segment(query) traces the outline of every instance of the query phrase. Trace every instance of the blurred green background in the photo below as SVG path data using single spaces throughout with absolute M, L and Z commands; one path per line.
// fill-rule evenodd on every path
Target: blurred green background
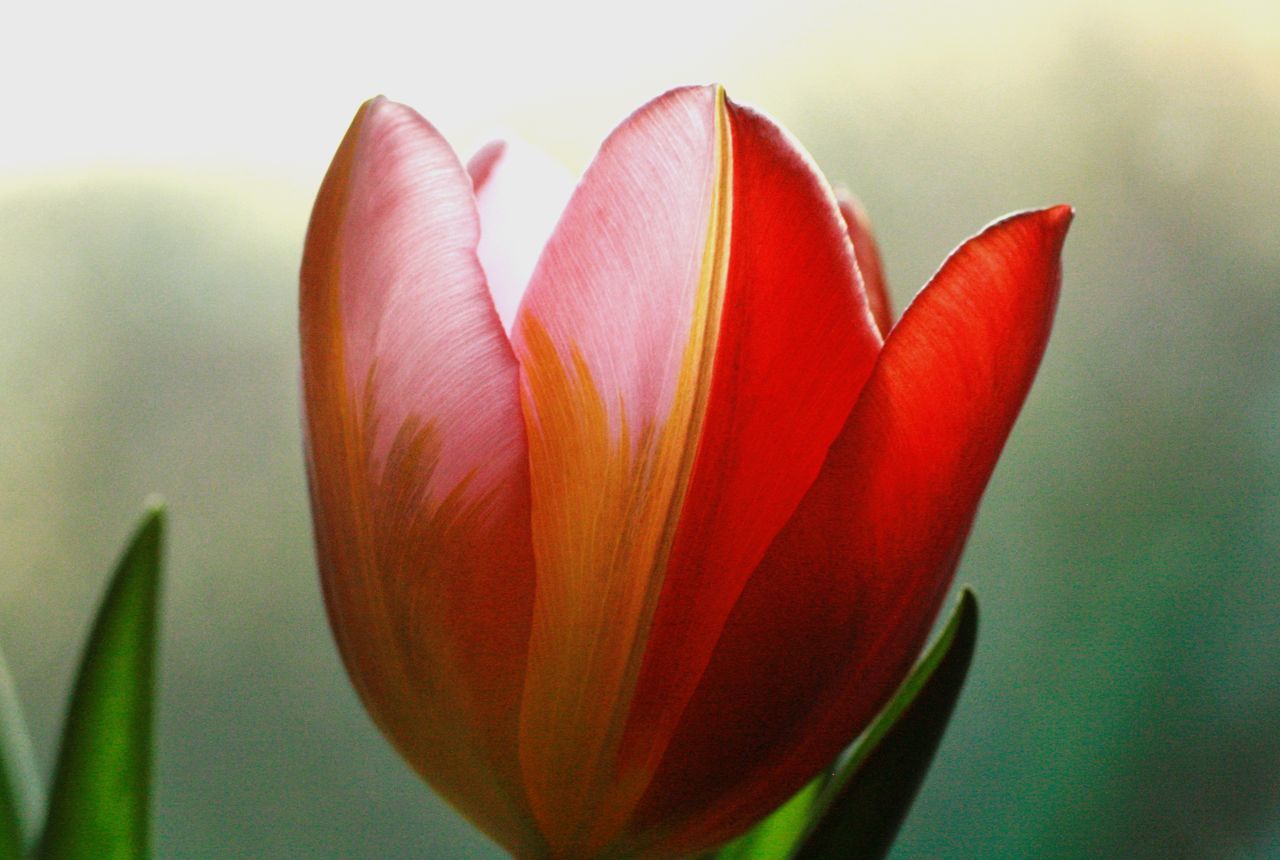
M 667 0 L 621 13 L 570 1 L 524 9 L 376 5 L 362 13 L 287 12 L 233 3 L 205 14 L 130 3 L 63 17 L 23 8 L 0 71 L 9 120 L 0 147 L 0 573 L 0 635 L 47 769 L 75 656 L 112 559 L 149 491 L 169 498 L 173 529 L 162 655 L 156 810 L 160 857 L 497 857 L 501 854 L 421 786 L 372 728 L 344 678 L 326 627 L 314 573 L 300 449 L 295 281 L 309 200 L 358 101 L 379 90 L 414 105 L 469 151 L 499 122 L 579 168 L 611 124 L 673 83 L 716 79 L 787 124 L 832 180 L 856 189 L 876 221 L 899 309 L 957 243 L 1005 211 L 1061 201 L 1076 206 L 1057 328 L 1037 384 L 989 489 L 959 574 L 981 597 L 984 622 L 970 683 L 895 857 L 1280 857 L 1280 15 L 1274 3 L 982 4 L 688 4 Z

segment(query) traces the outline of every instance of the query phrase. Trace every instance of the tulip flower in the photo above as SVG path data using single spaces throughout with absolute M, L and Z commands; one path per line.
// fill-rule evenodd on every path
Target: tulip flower
M 799 145 L 765 116 L 729 101 L 718 86 L 674 89 L 639 109 L 611 133 L 571 194 L 544 176 L 522 175 L 512 148 L 486 147 L 466 169 L 440 134 L 410 108 L 379 98 L 361 107 L 323 182 L 307 236 L 301 279 L 301 340 L 309 478 L 323 591 L 339 651 L 368 712 L 399 753 L 457 809 L 518 857 L 690 856 L 734 837 L 802 787 L 860 733 L 910 669 L 941 606 L 981 495 L 1046 347 L 1060 280 L 1060 250 L 1072 212 L 1065 206 L 1008 216 L 958 248 L 894 325 L 864 216 L 838 199 Z

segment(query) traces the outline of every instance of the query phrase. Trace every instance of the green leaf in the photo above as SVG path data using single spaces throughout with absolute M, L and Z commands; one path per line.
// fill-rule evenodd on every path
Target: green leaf
M 153 506 L 141 521 L 114 572 L 85 647 L 70 702 L 50 796 L 48 816 L 37 856 L 51 860 L 142 858 L 148 856 L 150 783 L 155 661 L 164 514 L 160 506 Z
M 31 745 L 13 682 L 2 653 L 0 653 L 0 860 L 17 860 L 25 855 L 29 840 L 39 819 L 42 794 Z
M 948 723 L 966 677 L 976 643 L 978 610 L 975 595 L 966 588 L 943 632 L 855 746 L 837 764 L 836 771 L 818 799 L 810 828 L 793 856 L 797 860 L 824 860 L 830 858 L 881 858 L 887 854 L 921 784 Z
M 714 854 L 715 860 L 769 860 L 786 856 L 808 824 L 813 806 L 819 795 L 824 779 L 820 777 L 811 782 L 784 804 L 746 833 L 723 846 Z

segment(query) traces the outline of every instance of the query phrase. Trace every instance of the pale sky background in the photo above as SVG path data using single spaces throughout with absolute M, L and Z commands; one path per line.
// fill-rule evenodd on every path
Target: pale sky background
M 604 133 L 631 109 L 672 85 L 719 80 L 733 96 L 788 119 L 787 111 L 803 109 L 796 94 L 825 101 L 901 96 L 903 77 L 990 77 L 993 63 L 1024 72 L 1068 20 L 1076 26 L 1094 16 L 1132 21 L 1135 48 L 1185 37 L 1229 41 L 1275 81 L 1280 50 L 1280 5 L 1256 0 L 1216 3 L 857 3 L 828 0 L 606 3 L 578 0 L 520 3 L 464 2 L 279 4 L 246 0 L 199 4 L 128 0 L 106 3 L 25 3 L 6 9 L 0 41 L 0 101 L 6 116 L 0 147 L 0 181 L 53 170 L 137 166 L 233 170 L 310 183 L 316 181 L 360 101 L 379 92 L 414 106 L 466 151 L 498 132 L 513 130 L 579 168 Z

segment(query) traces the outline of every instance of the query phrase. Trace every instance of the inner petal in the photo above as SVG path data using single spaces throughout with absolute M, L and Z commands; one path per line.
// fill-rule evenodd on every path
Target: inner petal
M 481 225 L 481 234 L 477 252 L 488 281 L 490 292 L 504 329 L 510 334 L 516 314 L 536 263 L 571 195 L 575 181 L 570 171 L 543 151 L 518 139 L 493 141 L 477 151 L 466 167 L 472 178 Z

